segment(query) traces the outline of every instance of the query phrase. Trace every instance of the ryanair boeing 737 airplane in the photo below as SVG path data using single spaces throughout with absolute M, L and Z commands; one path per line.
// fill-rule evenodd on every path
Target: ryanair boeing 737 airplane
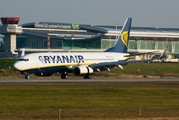
M 64 53 L 56 52 L 52 53 L 50 52 L 42 53 L 38 53 L 28 54 L 21 57 L 13 64 L 14 68 L 18 70 L 23 74 L 26 75 L 25 79 L 29 79 L 29 73 L 33 73 L 38 76 L 49 76 L 56 72 L 57 72 L 61 73 L 61 77 L 62 79 L 66 79 L 68 78 L 68 74 L 66 73 L 73 72 L 74 75 L 79 76 L 84 76 L 85 79 L 90 79 L 93 72 L 97 72 L 101 71 L 108 70 L 117 66 L 123 69 L 122 64 L 125 64 L 137 62 L 142 62 L 151 61 L 153 60 L 146 60 L 130 61 L 126 61 L 128 60 L 130 56 L 127 52 L 129 37 L 132 19 L 133 18 L 127 18 L 125 23 L 117 40 L 114 46 L 111 48 L 103 52 L 91 52 L 93 53 L 86 52 L 82 52 Z

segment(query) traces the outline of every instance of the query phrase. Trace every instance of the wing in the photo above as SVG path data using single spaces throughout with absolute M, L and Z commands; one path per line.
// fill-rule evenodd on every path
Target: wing
M 153 52 L 139 53 L 134 54 L 126 55 L 123 57 L 128 57 L 140 55 L 149 54 L 154 54 L 160 51 L 153 51 Z M 168 46 L 166 46 L 163 52 L 159 58 L 157 59 L 162 59 L 164 56 L 167 50 Z
M 128 57 L 141 55 L 148 54 L 154 54 L 159 51 L 153 51 L 155 52 L 150 52 L 142 53 L 138 53 L 134 54 L 126 55 L 123 57 Z
M 117 66 L 121 68 L 122 69 L 124 68 L 120 65 L 122 65 L 130 63 L 145 62 L 152 62 L 153 60 L 154 59 L 149 59 L 147 60 L 139 60 L 131 61 L 121 60 L 114 62 L 109 62 L 97 63 L 89 65 L 89 67 L 94 68 L 92 69 L 96 68 L 103 67 L 109 70 L 110 66 L 111 68 Z M 150 52 L 146 53 L 141 53 L 129 55 L 124 56 L 124 57 L 128 57 L 138 55 L 146 54 L 155 53 L 153 52 Z M 166 51 L 168 46 L 167 45 L 163 52 L 159 58 L 160 59 L 163 57 Z
M 122 60 L 114 62 L 109 62 L 97 63 L 89 65 L 89 67 L 94 68 L 92 69 L 103 67 L 109 70 L 110 72 L 109 68 L 111 68 L 117 66 L 121 68 L 122 69 L 124 68 L 120 65 L 122 65 L 130 63 L 144 62 L 152 62 L 153 60 L 154 59 L 150 59 L 148 60 L 143 60 L 129 61 Z

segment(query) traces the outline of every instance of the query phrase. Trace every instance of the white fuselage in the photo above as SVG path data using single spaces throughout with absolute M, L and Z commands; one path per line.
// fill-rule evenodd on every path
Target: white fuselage
M 66 67 L 66 66 L 85 65 L 96 64 L 106 62 L 113 62 L 126 59 L 125 55 L 130 55 L 127 53 L 121 53 L 103 52 L 91 52 L 93 53 L 85 52 L 77 52 L 79 53 L 74 52 L 68 53 L 63 53 L 55 52 L 53 53 L 49 52 L 47 53 L 38 53 L 28 54 L 19 58 L 19 59 L 14 65 L 14 66 L 17 70 L 22 71 L 33 72 L 35 69 L 35 72 L 39 72 L 37 71 L 43 68 L 44 73 L 45 72 L 50 72 L 48 71 L 55 72 L 59 70 L 57 69 L 61 70 L 59 69 Z M 49 68 L 51 69 L 48 69 Z

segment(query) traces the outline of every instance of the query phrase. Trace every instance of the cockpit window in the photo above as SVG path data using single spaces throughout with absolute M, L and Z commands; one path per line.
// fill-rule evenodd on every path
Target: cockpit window
M 19 59 L 19 61 L 29 61 L 29 59 Z

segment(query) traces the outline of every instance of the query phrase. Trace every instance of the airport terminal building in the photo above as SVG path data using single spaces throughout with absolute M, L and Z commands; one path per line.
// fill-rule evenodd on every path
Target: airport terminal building
M 115 26 L 117 25 L 112 26 L 92 25 L 79 24 L 63 23 L 46 22 L 32 23 L 27 23 L 20 26 L 16 23 L 11 21 L 6 18 L 4 24 L 1 17 L 2 24 L 0 27 L 0 34 L 4 35 L 2 43 L 1 41 L 0 49 L 1 53 L 12 53 L 10 54 L 4 54 L 6 58 L 8 55 L 17 56 L 18 52 L 20 54 L 23 48 L 25 48 L 26 53 L 41 52 L 48 52 L 46 51 L 55 52 L 59 51 L 64 52 L 69 51 L 71 52 L 76 51 L 80 52 L 85 51 L 85 52 L 92 51 L 103 51 L 113 46 L 123 26 Z M 163 28 L 141 27 L 132 27 L 130 32 L 129 45 L 128 52 L 133 53 L 146 52 L 159 51 L 160 54 L 164 50 L 166 45 L 168 45 L 168 49 L 167 54 L 172 56 L 178 57 L 179 51 L 179 28 Z M 13 49 L 12 47 L 5 49 L 10 46 L 6 44 L 14 44 Z M 8 40 L 12 38 L 14 38 L 14 40 Z M 17 36 L 11 36 L 15 34 Z M 11 42 L 15 41 L 17 42 Z

